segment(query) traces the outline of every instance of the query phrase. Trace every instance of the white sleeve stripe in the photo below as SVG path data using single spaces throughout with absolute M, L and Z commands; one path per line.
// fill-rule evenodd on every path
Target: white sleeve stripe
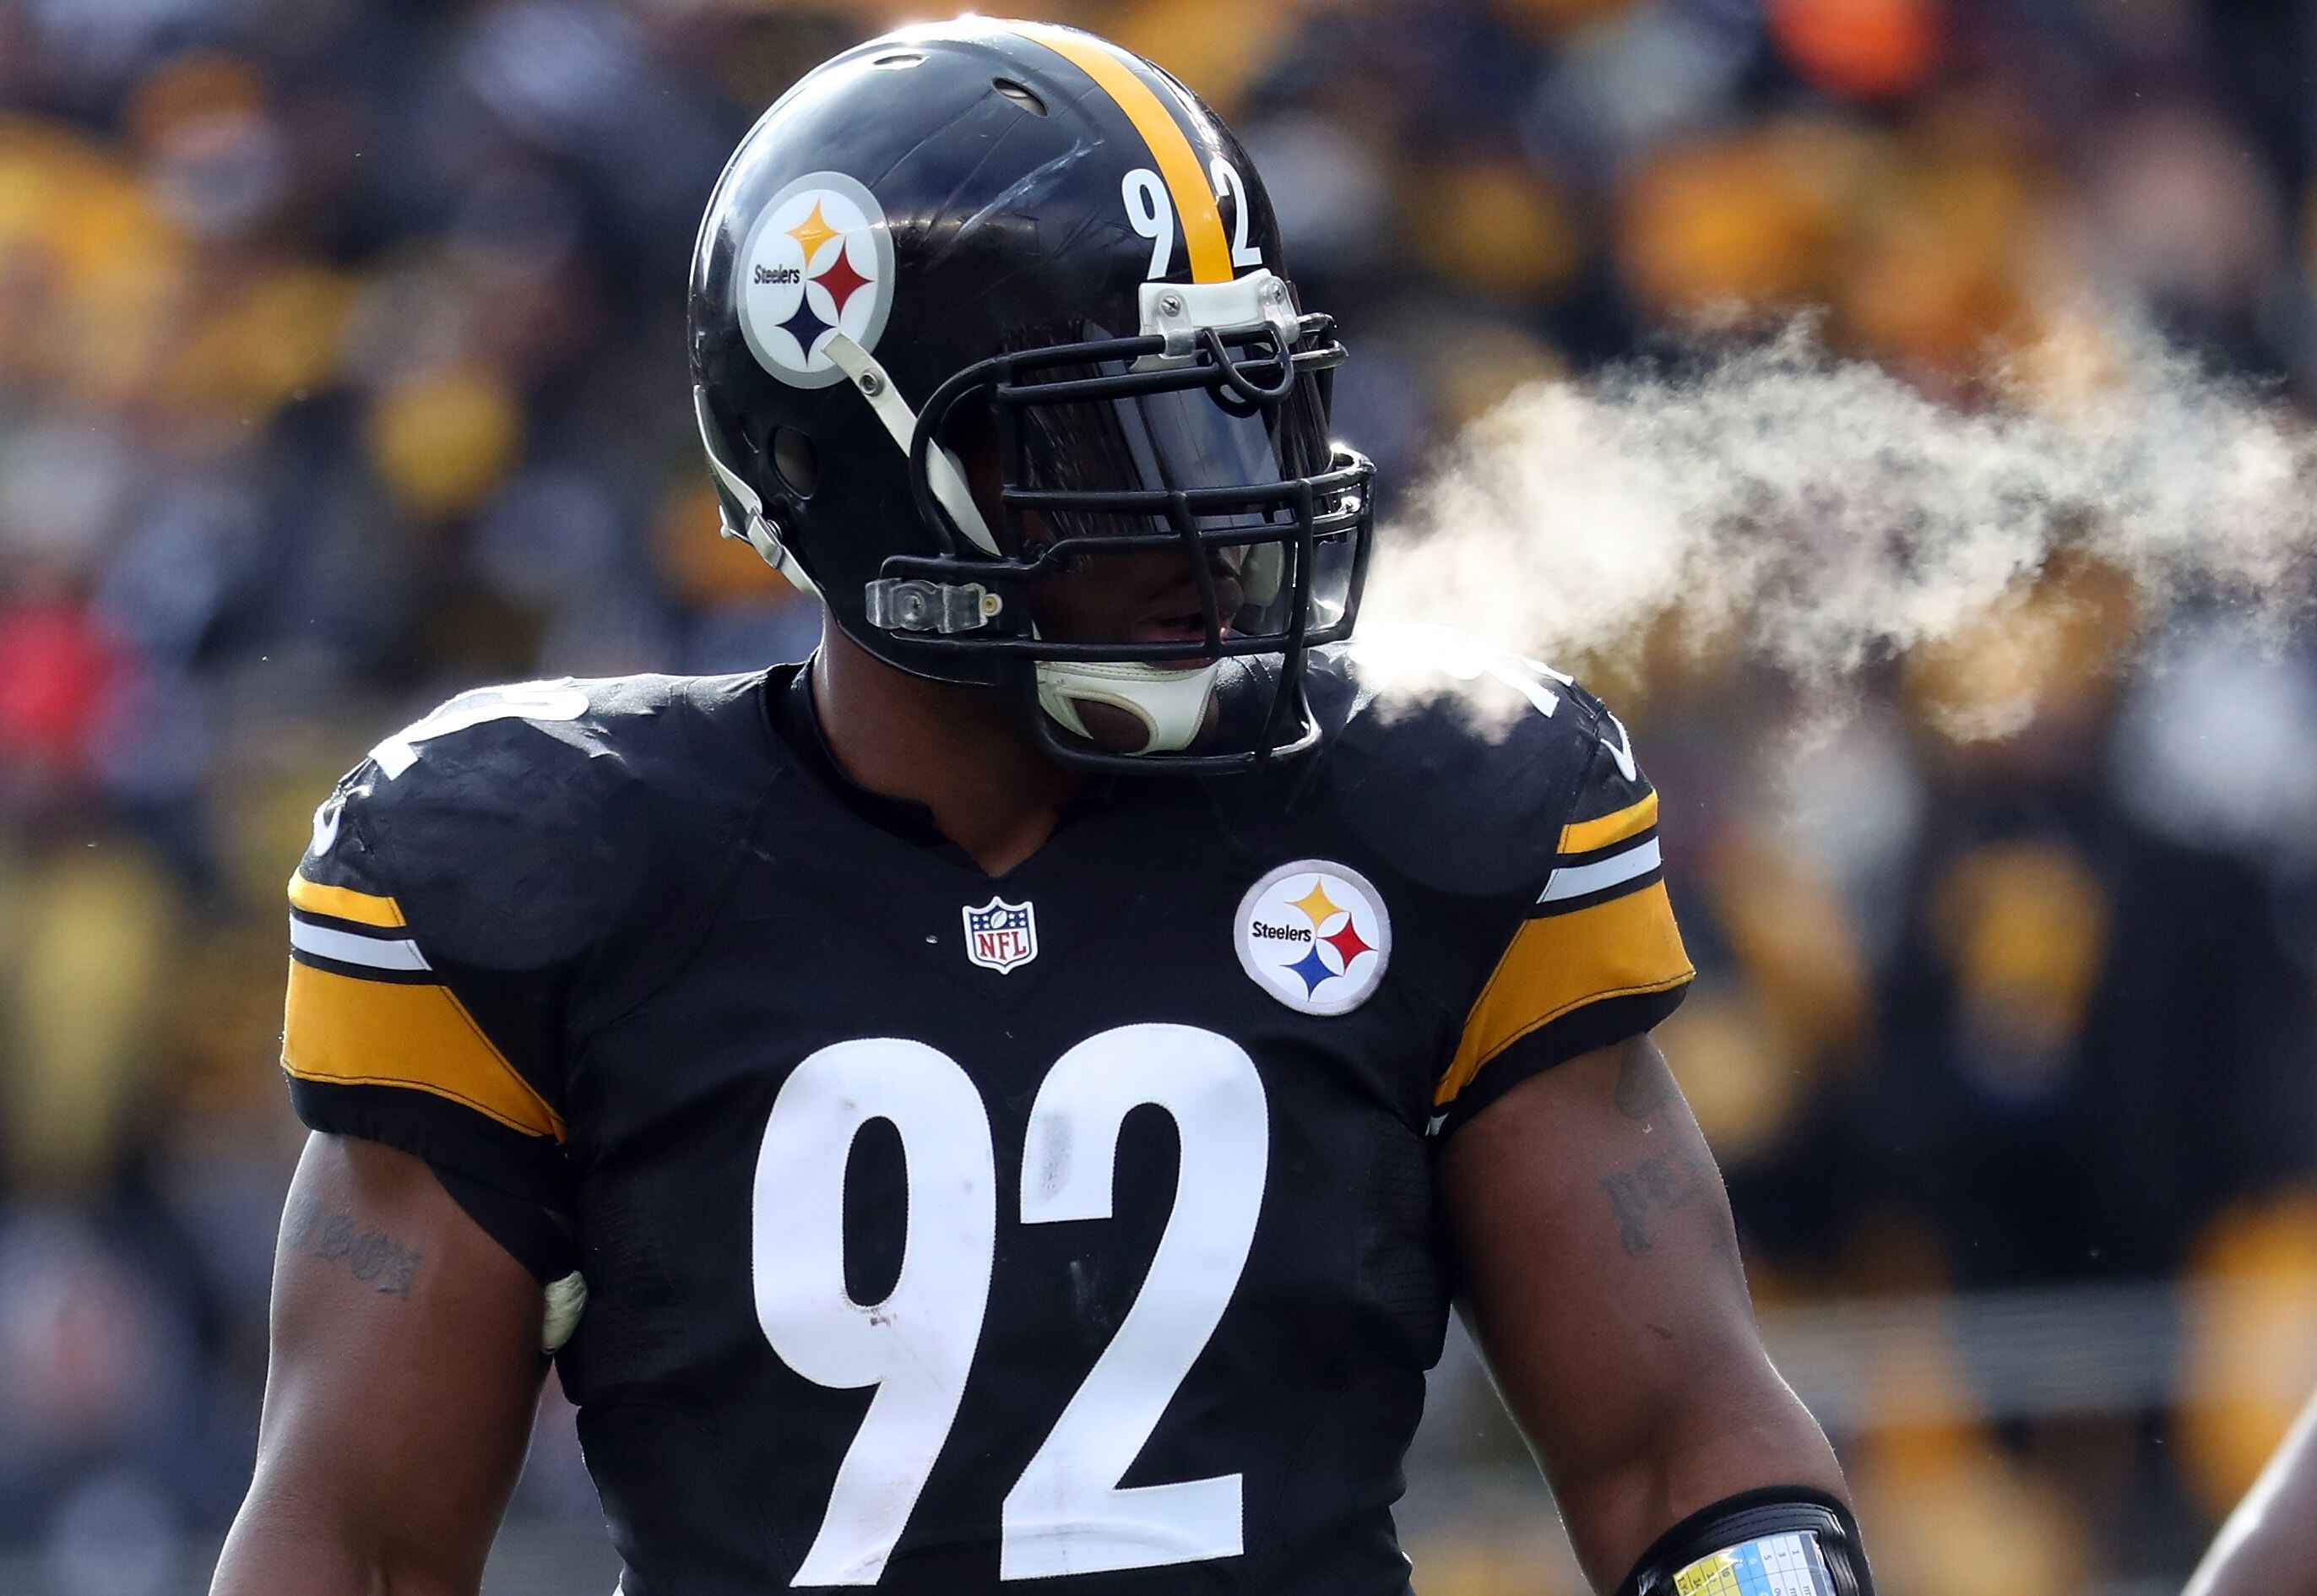
M 1553 872 L 1537 902 L 1547 903 L 1588 895 L 1616 886 L 1659 868 L 1660 862 L 1659 840 L 1653 836 L 1640 846 L 1606 859 L 1580 865 L 1563 867 Z
M 291 920 L 291 941 L 295 949 L 336 962 L 395 971 L 424 971 L 432 968 L 414 940 L 370 937 L 310 923 L 294 917 Z

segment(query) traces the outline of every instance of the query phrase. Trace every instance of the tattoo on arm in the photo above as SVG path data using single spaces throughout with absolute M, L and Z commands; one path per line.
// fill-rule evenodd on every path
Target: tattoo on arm
M 408 1301 L 424 1252 L 404 1245 L 380 1231 L 362 1229 L 348 1213 L 327 1211 L 317 1198 L 303 1197 L 294 1199 L 285 1214 L 282 1230 L 284 1246 L 292 1252 L 304 1252 L 325 1262 L 344 1262 L 356 1280 L 373 1286 L 378 1294 Z
M 1608 1200 L 1620 1228 L 1622 1247 L 1630 1257 L 1642 1257 L 1654 1248 L 1649 1219 L 1683 1208 L 1711 1188 L 1713 1171 L 1684 1152 L 1675 1151 L 1648 1158 L 1597 1183 Z

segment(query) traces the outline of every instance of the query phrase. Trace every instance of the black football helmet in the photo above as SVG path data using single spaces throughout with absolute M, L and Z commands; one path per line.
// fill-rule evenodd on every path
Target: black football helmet
M 1369 552 L 1372 464 L 1328 436 L 1330 372 L 1345 357 L 1331 320 L 1297 304 L 1268 197 L 1239 144 L 1196 97 L 1150 62 L 1090 35 L 1060 27 L 970 17 L 890 34 L 835 58 L 796 83 L 752 129 L 719 180 L 698 240 L 689 298 L 697 417 L 722 501 L 725 529 L 822 599 L 846 636 L 885 661 L 926 678 L 1013 687 L 1051 752 L 1072 763 L 1138 770 L 1239 768 L 1312 746 L 1319 731 L 1302 687 L 1306 650 L 1350 635 Z M 1198 606 L 1166 636 L 1059 640 L 1038 635 L 1028 595 L 1041 578 L 1151 551 L 1180 551 Z M 1079 708 L 1094 703 L 1129 712 L 1146 733 L 1139 753 L 1106 754 L 1087 739 Z M 1194 748 L 1224 686 L 1256 699 L 1231 746 Z M 995 526 L 970 491 L 960 453 L 994 462 Z

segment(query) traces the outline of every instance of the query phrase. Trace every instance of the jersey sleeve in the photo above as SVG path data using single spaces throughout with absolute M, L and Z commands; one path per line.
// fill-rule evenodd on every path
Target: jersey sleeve
M 1571 701 L 1572 709 L 1590 708 L 1597 737 L 1533 896 L 1469 1013 L 1435 1096 L 1436 1123 L 1443 1132 L 1453 1130 L 1520 1081 L 1570 1058 L 1645 1032 L 1673 1011 L 1695 973 L 1674 919 L 1663 879 L 1658 829 L 1659 798 L 1635 765 L 1624 727 L 1605 709 Z
M 440 782 L 424 768 L 389 775 L 373 758 L 350 775 L 317 815 L 315 840 L 289 883 L 291 956 L 282 1060 L 295 1111 L 311 1129 L 380 1141 L 491 1188 L 562 1212 L 568 1203 L 562 1091 L 563 1000 L 584 938 L 541 935 L 540 917 L 556 918 L 557 905 L 523 811 L 484 781 Z

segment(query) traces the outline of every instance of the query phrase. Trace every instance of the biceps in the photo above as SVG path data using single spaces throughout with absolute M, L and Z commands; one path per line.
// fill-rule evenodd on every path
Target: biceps
M 422 1161 L 376 1144 L 319 1134 L 310 1139 L 292 1185 L 277 1250 L 272 1349 L 255 1493 L 277 1493 L 318 1508 L 339 1532 L 405 1544 L 434 1557 L 479 1561 L 521 1463 L 541 1370 L 538 1347 L 541 1299 L 537 1283 L 461 1212 Z
M 1760 1358 L 1725 1193 L 1705 1143 L 1654 1045 L 1644 1038 L 1584 1056 L 1525 1083 L 1470 1123 L 1445 1150 L 1442 1177 L 1446 1215 L 1460 1259 L 1466 1310 L 1508 1400 L 1538 1445 L 1564 1455 L 1618 1445 L 1618 1437 L 1645 1432 L 1693 1392 Z

